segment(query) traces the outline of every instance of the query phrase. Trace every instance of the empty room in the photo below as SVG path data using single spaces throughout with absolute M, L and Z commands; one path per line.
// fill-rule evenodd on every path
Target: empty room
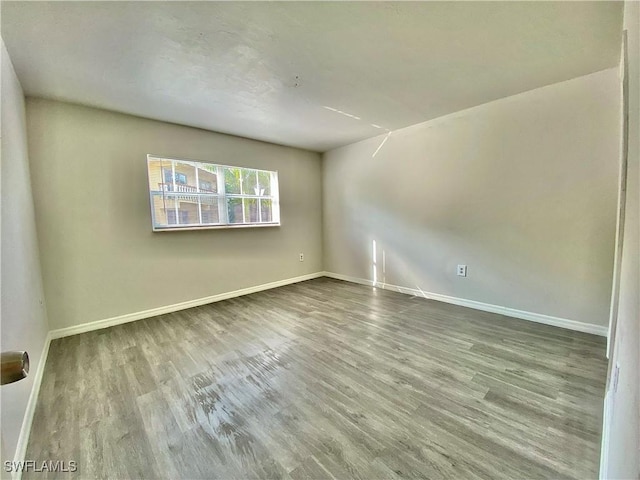
M 1 351 L 0 424 L 3 479 L 640 479 L 640 99 L 640 3 L 635 1 L 463 2 L 200 2 L 2 1 L 1 6 Z

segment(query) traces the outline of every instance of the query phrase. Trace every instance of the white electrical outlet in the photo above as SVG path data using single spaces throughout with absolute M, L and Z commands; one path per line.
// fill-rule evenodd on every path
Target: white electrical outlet
M 466 277 L 467 275 L 467 265 L 458 265 L 457 268 L 457 275 L 459 276 Z
M 305 254 L 301 253 L 299 255 L 299 261 L 302 262 L 304 261 L 304 255 Z

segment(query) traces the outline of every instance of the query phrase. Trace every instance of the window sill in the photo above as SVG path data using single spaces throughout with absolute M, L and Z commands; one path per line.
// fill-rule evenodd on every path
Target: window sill
M 160 232 L 172 232 L 183 231 L 206 230 L 235 229 L 257 228 L 274 227 L 279 227 L 282 225 L 279 223 L 264 223 L 262 224 L 230 224 L 222 225 L 200 226 L 196 226 L 174 227 L 176 226 L 169 227 L 157 228 L 153 228 L 153 233 Z

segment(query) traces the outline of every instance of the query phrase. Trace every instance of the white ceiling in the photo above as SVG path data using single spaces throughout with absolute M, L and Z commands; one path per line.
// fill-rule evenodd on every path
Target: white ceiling
M 326 150 L 506 96 L 614 66 L 618 64 L 623 2 L 286 2 L 2 2 L 2 35 L 26 94 L 57 99 L 318 151 Z

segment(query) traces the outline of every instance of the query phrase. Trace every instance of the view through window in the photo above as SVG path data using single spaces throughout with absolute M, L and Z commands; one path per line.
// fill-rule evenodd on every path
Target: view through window
M 219 165 L 194 161 L 162 158 L 148 155 L 148 175 L 153 227 L 154 231 L 176 229 L 279 225 L 278 172 L 248 168 Z

